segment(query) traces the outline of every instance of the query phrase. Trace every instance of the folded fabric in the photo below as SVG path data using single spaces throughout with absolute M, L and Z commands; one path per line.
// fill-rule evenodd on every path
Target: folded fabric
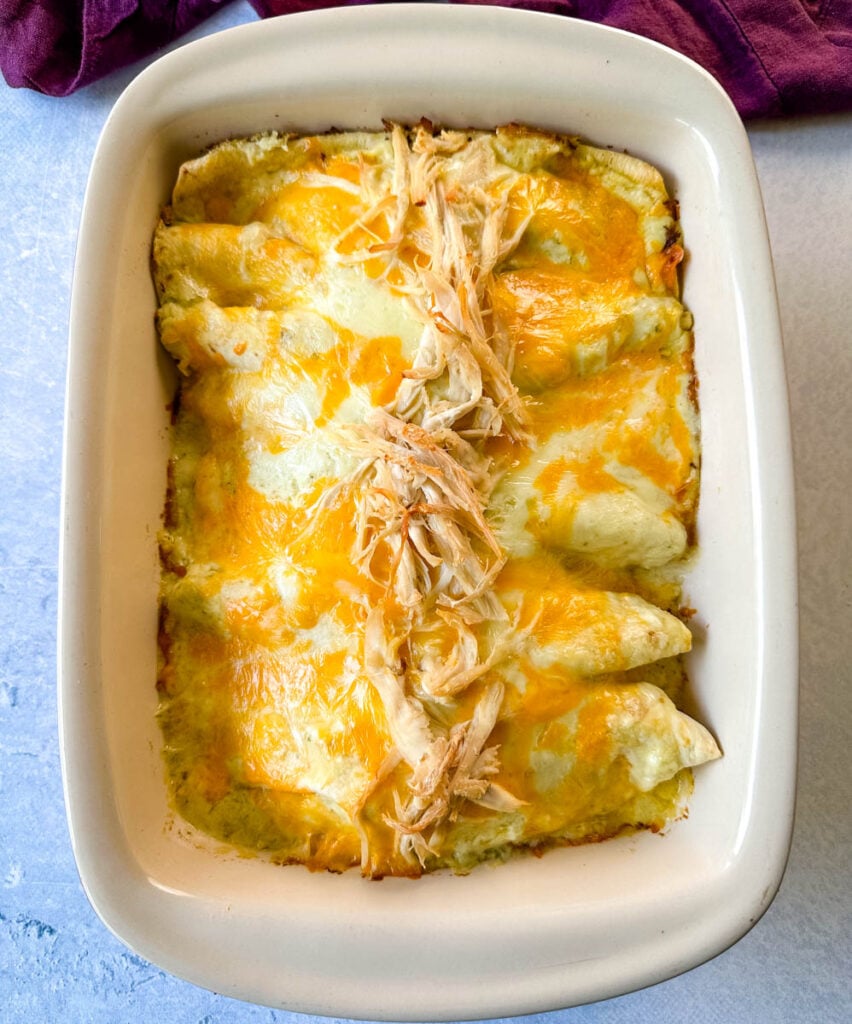
M 852 110 L 852 0 L 495 0 L 495 5 L 530 9 L 580 18 L 632 31 L 670 46 L 700 63 L 723 84 L 744 118 Z M 196 25 L 229 0 L 67 0 L 0 0 L 0 68 L 9 85 L 29 87 L 54 96 L 65 96 L 116 69 L 151 54 Z M 365 0 L 249 0 L 261 17 L 369 2 Z M 450 0 L 459 3 L 487 4 L 490 0 Z
M 117 69 L 153 53 L 200 23 L 230 0 L 31 0 L 0 0 L 0 68 L 9 86 L 30 88 L 54 96 L 65 96 Z
M 518 7 L 568 15 L 632 31 L 664 44 L 688 56 L 712 73 L 727 91 L 744 118 L 835 112 L 852 108 L 852 0 L 549 0 L 497 0 L 500 6 Z M 296 5 L 262 1 L 254 7 L 291 9 Z M 463 2 L 483 3 L 487 0 L 459 0 Z

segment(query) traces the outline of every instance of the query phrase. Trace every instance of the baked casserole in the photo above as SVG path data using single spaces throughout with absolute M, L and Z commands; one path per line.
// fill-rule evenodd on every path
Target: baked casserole
M 153 243 L 160 339 L 180 369 L 161 554 L 160 717 L 174 805 L 192 825 L 243 850 L 265 851 L 276 861 L 338 871 L 358 865 L 366 876 L 410 875 L 446 866 L 460 873 L 518 849 L 599 840 L 636 828 L 662 829 L 685 810 L 694 767 L 720 754 L 710 732 L 680 710 L 686 680 L 682 657 L 691 647 L 680 574 L 693 546 L 698 493 L 699 431 L 690 316 L 678 299 L 677 267 L 683 256 L 676 209 L 657 170 L 632 157 L 512 124 L 492 132 L 436 130 L 425 121 L 415 127 L 309 136 L 270 134 L 223 143 L 183 166 Z

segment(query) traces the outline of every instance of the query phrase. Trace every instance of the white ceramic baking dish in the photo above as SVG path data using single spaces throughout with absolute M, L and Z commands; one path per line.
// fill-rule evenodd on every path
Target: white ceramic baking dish
M 497 8 L 399 5 L 322 11 L 243 26 L 179 49 L 140 74 L 115 106 L 97 148 L 85 202 L 73 289 L 65 456 L 60 628 L 60 703 L 64 778 L 73 845 L 85 890 L 104 922 L 129 946 L 170 972 L 229 995 L 299 1011 L 371 1019 L 447 1019 L 500 1016 L 550 1009 L 608 997 L 673 976 L 716 954 L 743 935 L 765 910 L 779 884 L 789 845 L 794 797 L 797 675 L 794 529 L 788 413 L 775 295 L 761 201 L 746 135 L 732 105 L 710 76 L 680 56 L 635 36 L 564 18 Z M 151 234 L 180 162 L 220 138 L 272 128 L 314 131 L 337 127 L 379 127 L 383 117 L 409 122 L 424 116 L 444 125 L 487 127 L 513 120 L 588 138 L 647 158 L 662 169 L 680 204 L 689 257 L 684 276 L 685 300 L 694 313 L 703 426 L 703 486 L 699 527 L 700 555 L 687 583 L 688 600 L 699 610 L 691 668 L 694 709 L 717 735 L 725 757 L 698 771 L 689 816 L 663 837 L 645 834 L 481 868 L 469 876 L 371 882 L 235 857 L 177 824 L 170 829 L 156 712 L 157 535 L 164 497 L 170 369 L 155 340 L 149 258 Z

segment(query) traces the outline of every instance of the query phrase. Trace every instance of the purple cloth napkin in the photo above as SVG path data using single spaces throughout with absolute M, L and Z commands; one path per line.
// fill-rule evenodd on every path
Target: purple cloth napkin
M 665 44 L 698 61 L 722 83 L 744 118 L 852 110 L 852 0 L 496 0 L 496 4 L 562 14 L 630 30 Z M 66 95 L 114 70 L 151 54 L 210 15 L 224 0 L 0 0 L 0 67 L 9 85 L 29 87 L 56 96 Z M 250 0 L 261 17 L 347 4 L 347 0 Z M 486 4 L 490 0 L 452 0 L 452 2 Z M 370 0 L 348 0 L 349 5 Z
M 151 54 L 204 20 L 229 0 L 63 0 L 0 0 L 0 69 L 9 85 L 34 89 L 52 96 L 65 96 L 119 68 Z

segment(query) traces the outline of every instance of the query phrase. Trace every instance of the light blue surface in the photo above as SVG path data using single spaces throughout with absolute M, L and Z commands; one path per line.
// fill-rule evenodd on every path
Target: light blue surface
M 76 234 L 89 164 L 103 121 L 138 66 L 65 100 L 0 87 L 0 584 L 0 1022 L 194 1022 L 198 1024 L 303 1021 L 303 1017 L 235 1002 L 170 977 L 125 949 L 95 917 L 79 884 L 65 824 L 56 727 L 55 651 L 60 469 L 69 296 Z M 763 920 L 736 947 L 686 975 L 652 989 L 596 1005 L 527 1019 L 603 1024 L 655 1022 L 852 1022 L 852 788 L 848 755 L 852 748 L 852 655 L 849 576 L 852 569 L 852 422 L 848 396 L 852 382 L 850 238 L 852 234 L 852 119 L 846 117 L 753 128 L 751 134 L 766 202 L 779 281 L 794 413 L 802 563 L 802 745 L 798 818 L 791 862 L 781 892 Z M 249 5 L 238 2 L 194 33 L 200 35 L 254 18 Z

